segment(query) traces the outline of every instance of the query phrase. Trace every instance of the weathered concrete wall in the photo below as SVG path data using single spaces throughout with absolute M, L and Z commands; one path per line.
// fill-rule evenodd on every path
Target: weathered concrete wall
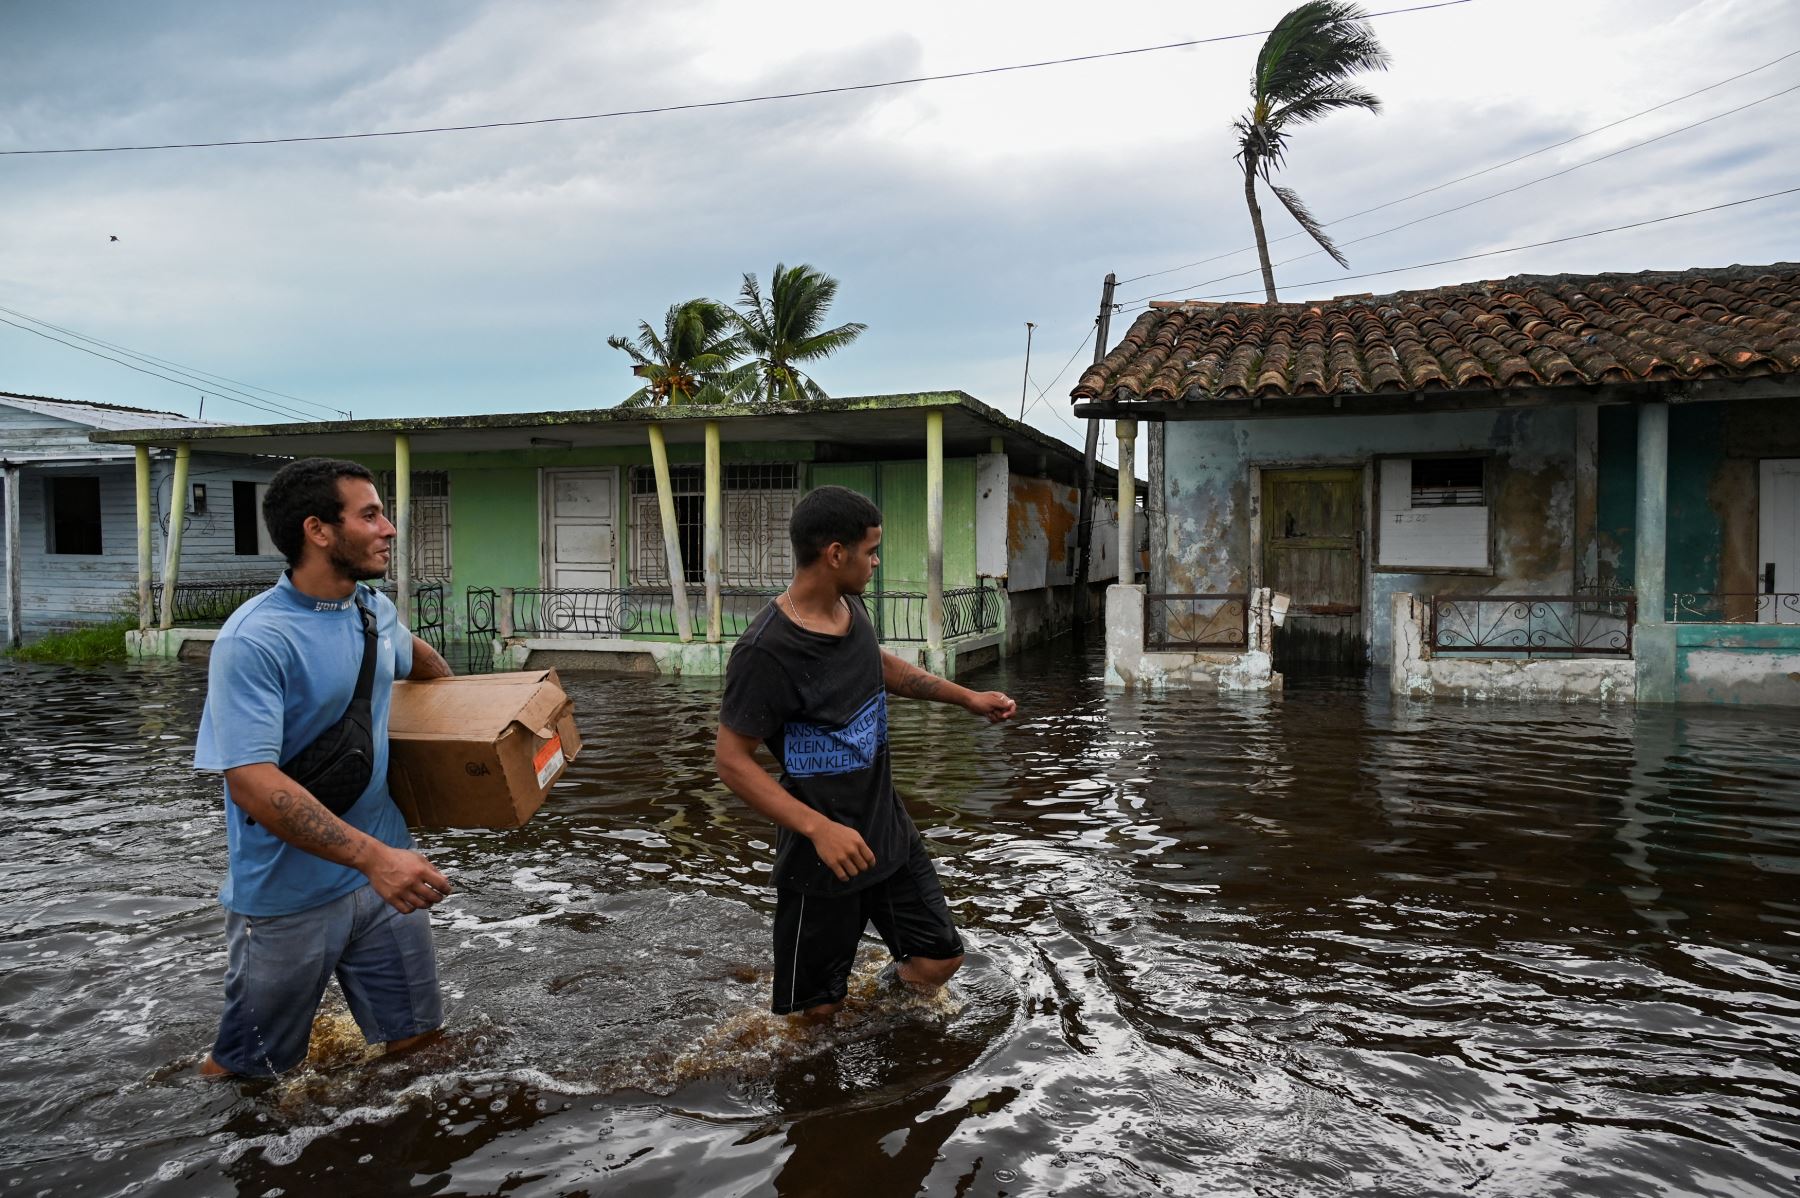
M 1260 583 L 1254 532 L 1260 518 L 1260 496 L 1255 493 L 1253 469 L 1352 463 L 1368 469 L 1376 456 L 1460 452 L 1490 455 L 1494 563 L 1491 570 L 1419 573 L 1374 569 L 1367 557 L 1375 543 L 1373 482 L 1365 487 L 1363 614 L 1371 661 L 1386 661 L 1392 652 L 1391 597 L 1395 594 L 1566 593 L 1573 588 L 1576 413 L 1570 408 L 1227 422 L 1171 421 L 1166 428 L 1169 586 L 1173 593 L 1238 593 Z
M 1536 659 L 1523 657 L 1447 657 L 1432 655 L 1428 644 L 1429 607 L 1410 593 L 1397 593 L 1390 598 L 1393 638 L 1389 688 L 1395 693 L 1412 697 L 1440 697 L 1483 700 L 1519 700 L 1633 702 L 1636 691 L 1636 664 L 1629 658 Z
M 1714 624 L 1673 625 L 1675 640 L 1675 675 L 1674 696 L 1677 701 L 1737 705 L 1746 704 L 1800 706 L 1800 625 Z
M 1800 457 L 1800 409 L 1795 398 L 1754 401 L 1675 405 L 1670 408 L 1667 579 L 1669 592 L 1752 592 L 1758 589 L 1758 460 L 1770 457 Z M 1598 581 L 1613 579 L 1628 587 L 1633 581 L 1637 409 L 1616 405 L 1601 409 L 1599 418 Z
M 1070 634 L 1075 626 L 1075 589 L 1071 583 L 1025 591 L 1009 592 L 1005 647 L 1008 654 Z M 1105 585 L 1092 584 L 1089 611 L 1096 614 L 1103 610 Z
M 1079 488 L 1036 477 L 1013 474 L 1009 476 L 1010 497 L 1007 509 L 1007 588 L 1015 593 L 1071 583 L 1075 571 L 1079 502 Z M 1097 496 L 1089 580 L 1097 582 L 1117 578 L 1117 497 Z
M 1105 610 L 1106 662 L 1104 685 L 1116 688 L 1212 687 L 1221 690 L 1280 690 L 1283 676 L 1274 671 L 1268 648 L 1270 640 L 1269 594 L 1265 589 L 1253 595 L 1248 645 L 1243 652 L 1190 652 L 1150 651 L 1145 648 L 1145 588 L 1140 585 L 1113 585 L 1107 589 Z

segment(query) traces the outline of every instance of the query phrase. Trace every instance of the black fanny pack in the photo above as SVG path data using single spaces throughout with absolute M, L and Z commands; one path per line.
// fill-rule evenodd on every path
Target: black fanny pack
M 280 765 L 280 769 L 314 796 L 335 815 L 342 816 L 359 800 L 373 778 L 375 754 L 371 709 L 372 686 L 377 652 L 377 633 L 375 615 L 362 601 L 362 587 L 356 588 L 356 605 L 362 621 L 364 649 L 356 687 L 345 713 L 314 740 Z

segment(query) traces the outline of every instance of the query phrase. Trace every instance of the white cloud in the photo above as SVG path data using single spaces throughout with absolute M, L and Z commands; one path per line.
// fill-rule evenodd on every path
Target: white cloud
M 1090 328 L 1100 282 L 1241 250 L 1250 238 L 1229 137 L 1257 42 L 1252 40 L 910 87 L 629 119 L 367 141 L 136 154 L 0 159 L 0 302 L 96 335 L 370 415 L 577 406 L 623 395 L 629 379 L 604 340 L 694 293 L 734 299 L 742 272 L 808 260 L 843 281 L 834 317 L 871 324 L 862 342 L 817 372 L 840 395 L 954 385 L 1016 411 L 1026 319 L 1038 322 L 1032 376 L 1045 384 Z M 885 10 L 820 3 L 697 2 L 652 6 L 545 3 L 307 7 L 8 6 L 0 22 L 0 73 L 19 83 L 0 102 L 0 148 L 329 132 L 595 112 L 961 70 L 1268 27 L 1286 1 L 1175 10 L 1156 4 L 1080 5 L 932 3 Z M 1328 218 L 1404 195 L 1744 70 L 1800 44 L 1800 10 L 1788 5 L 1664 0 L 1492 1 L 1380 19 L 1395 65 L 1373 84 L 1387 103 L 1383 116 L 1342 115 L 1296 134 L 1284 180 Z M 1348 248 L 1353 274 L 1521 244 L 1777 189 L 1800 92 L 1493 202 Z M 1431 285 L 1524 272 L 1638 269 L 1791 258 L 1792 199 L 1521 254 L 1304 289 L 1308 296 Z M 1349 240 L 1614 149 L 1800 81 L 1800 59 L 1506 170 L 1339 226 Z M 0 388 L 165 407 L 192 401 L 178 389 L 0 327 Z M 1243 253 L 1120 289 L 1123 296 L 1186 286 L 1255 266 Z M 1284 287 L 1343 273 L 1317 256 L 1280 270 Z M 1087 350 L 1046 397 L 1063 409 Z M 1071 430 L 1040 410 L 1034 422 L 1067 438 Z M 1276 247 L 1284 258 L 1311 248 L 1298 238 Z M 1293 226 L 1270 211 L 1275 236 Z

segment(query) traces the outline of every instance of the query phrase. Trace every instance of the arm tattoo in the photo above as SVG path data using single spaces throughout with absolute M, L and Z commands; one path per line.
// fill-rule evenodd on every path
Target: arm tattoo
M 944 680 L 914 666 L 911 672 L 901 682 L 900 693 L 908 697 L 923 700 L 935 699 L 945 684 Z
M 411 671 L 407 677 L 412 680 L 426 680 L 452 676 L 453 671 L 443 656 L 427 642 L 415 636 L 413 645 L 414 653 Z
M 329 851 L 350 844 L 350 838 L 344 825 L 313 796 L 276 789 L 268 799 L 274 814 L 272 823 L 283 840 L 315 855 L 326 856 Z

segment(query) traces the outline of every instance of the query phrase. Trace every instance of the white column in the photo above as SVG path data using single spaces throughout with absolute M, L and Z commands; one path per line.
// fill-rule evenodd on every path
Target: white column
M 927 648 L 932 651 L 941 650 L 943 643 L 944 615 L 944 525 L 943 412 L 937 408 L 927 412 L 926 477 L 927 538 Z
M 152 528 L 154 517 L 152 498 L 149 446 L 139 445 L 135 451 L 138 611 L 138 627 L 140 631 L 149 630 L 155 618 L 152 603 L 153 564 L 152 559 Z
M 704 531 L 703 546 L 707 612 L 707 643 L 719 643 L 722 638 L 722 459 L 720 427 L 717 421 L 706 421 L 705 428 Z
M 175 592 L 178 581 L 181 547 L 184 532 L 191 447 L 189 443 L 183 442 L 177 446 L 171 494 L 170 522 L 166 540 L 162 602 L 159 625 L 163 630 L 172 627 Z
M 22 642 L 22 577 L 20 565 L 21 541 L 21 501 L 20 494 L 22 470 L 18 465 L 7 465 L 4 470 L 5 488 L 7 553 L 5 575 L 8 645 L 16 649 Z
M 1131 586 L 1135 581 L 1138 558 L 1135 541 L 1134 510 L 1135 499 L 1134 488 L 1136 421 L 1131 419 L 1120 419 L 1114 423 L 1118 441 L 1118 529 L 1119 535 L 1118 584 Z
M 685 582 L 685 577 L 665 438 L 661 426 L 652 422 L 648 431 L 658 492 L 659 508 L 675 620 L 680 640 L 685 643 L 693 640 L 693 630 Z
M 394 441 L 394 511 L 392 518 L 396 531 L 393 556 L 396 587 L 396 603 L 401 623 L 410 627 L 412 582 L 410 562 L 411 528 L 411 460 L 409 435 L 397 432 Z

